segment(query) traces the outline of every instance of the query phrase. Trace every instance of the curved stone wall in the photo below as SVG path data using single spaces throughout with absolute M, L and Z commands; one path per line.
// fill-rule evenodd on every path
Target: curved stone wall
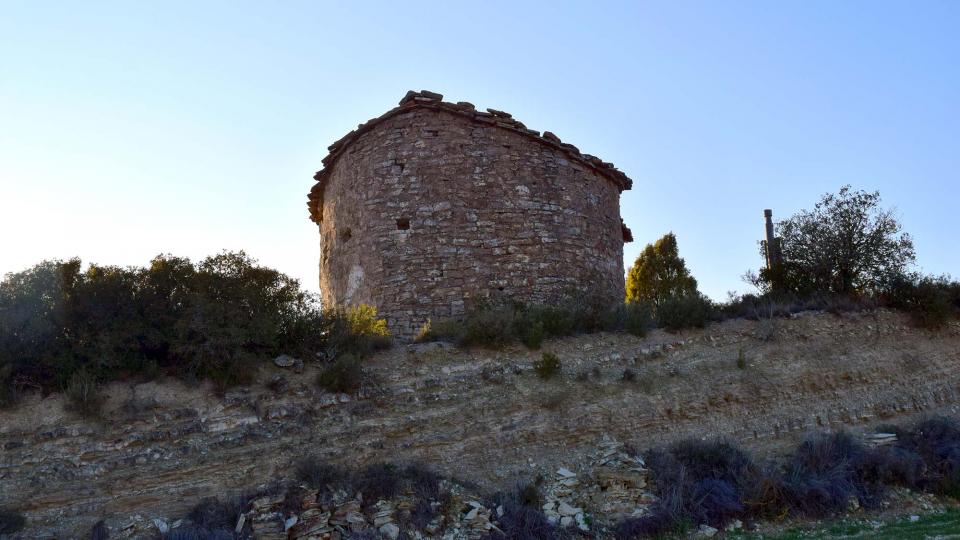
M 312 213 L 321 226 L 320 283 L 324 305 L 375 305 L 395 335 L 410 338 L 425 322 L 460 315 L 478 298 L 511 299 L 529 303 L 548 301 L 574 288 L 587 289 L 614 304 L 624 299 L 622 248 L 629 231 L 621 224 L 618 196 L 625 185 L 605 173 L 616 170 L 607 164 L 598 167 L 559 143 L 546 144 L 542 138 L 442 108 L 414 106 L 388 114 L 344 145 L 330 147 L 337 155 L 318 176 L 320 189 L 312 192 Z

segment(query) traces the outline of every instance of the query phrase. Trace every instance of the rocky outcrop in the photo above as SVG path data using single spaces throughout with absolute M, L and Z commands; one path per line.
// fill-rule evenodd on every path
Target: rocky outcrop
M 354 466 L 380 461 L 419 461 L 473 486 L 459 511 L 466 516 L 470 500 L 482 504 L 469 522 L 478 528 L 497 523 L 496 511 L 480 497 L 542 475 L 544 496 L 554 519 L 591 524 L 643 513 L 652 500 L 637 451 L 689 437 L 726 436 L 762 454 L 779 452 L 813 429 L 865 429 L 939 411 L 954 414 L 960 403 L 960 328 L 956 323 L 937 333 L 914 330 L 900 314 L 882 311 L 841 316 L 809 313 L 774 321 L 735 320 L 676 335 L 655 331 L 645 339 L 605 333 L 547 342 L 543 348 L 561 358 L 562 375 L 547 381 L 536 376 L 531 365 L 542 353 L 513 347 L 502 351 L 465 350 L 434 344 L 398 346 L 369 360 L 364 367 L 369 380 L 358 395 L 330 394 L 313 385 L 317 367 L 307 363 L 301 375 L 266 358 L 258 384 L 217 395 L 209 388 L 170 381 L 111 385 L 103 422 L 87 422 L 64 412 L 62 396 L 29 396 L 18 408 L 0 412 L 0 506 L 19 510 L 29 520 L 24 538 L 87 536 L 93 524 L 103 517 L 112 537 L 156 528 L 155 519 L 172 526 L 204 497 L 227 495 L 292 477 L 292 463 L 312 453 L 330 462 Z M 299 513 L 297 526 L 336 527 L 336 509 L 309 507 Z M 385 507 L 363 515 L 368 527 L 388 525 Z M 287 384 L 268 384 L 281 374 Z M 742 353 L 745 369 L 737 368 Z

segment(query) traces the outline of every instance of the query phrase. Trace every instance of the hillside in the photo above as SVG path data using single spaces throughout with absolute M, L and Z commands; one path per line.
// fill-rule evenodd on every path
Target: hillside
M 443 344 L 398 345 L 365 363 L 369 380 L 357 396 L 331 395 L 314 385 L 316 368 L 310 365 L 301 373 L 267 364 L 257 376 L 259 383 L 217 396 L 203 384 L 191 387 L 176 381 L 111 384 L 104 420 L 85 422 L 64 411 L 61 395 L 31 396 L 14 410 L 0 411 L 0 504 L 18 508 L 29 519 L 25 538 L 85 536 L 96 521 L 105 518 L 113 539 L 149 533 L 154 518 L 176 520 L 202 499 L 290 477 L 291 462 L 311 453 L 336 464 L 420 461 L 485 493 L 540 475 L 553 480 L 560 467 L 594 479 L 606 456 L 621 455 L 623 447 L 642 449 L 689 437 L 725 436 L 760 454 L 778 453 L 813 429 L 862 429 L 932 413 L 957 413 L 960 374 L 960 324 L 934 333 L 912 328 L 902 314 L 880 310 L 839 316 L 812 312 L 775 320 L 733 320 L 674 335 L 657 330 L 643 339 L 621 334 L 587 335 L 547 342 L 543 348 L 562 359 L 562 376 L 542 381 L 531 368 L 542 352 L 515 347 L 499 351 L 457 349 Z M 614 518 L 642 502 L 643 480 L 639 480 L 634 499 L 617 503 L 584 495 L 577 501 L 600 520 Z

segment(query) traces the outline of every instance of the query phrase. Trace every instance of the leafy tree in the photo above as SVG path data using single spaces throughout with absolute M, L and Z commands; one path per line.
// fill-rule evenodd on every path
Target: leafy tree
M 880 208 L 880 192 L 853 191 L 848 184 L 836 194 L 825 194 L 811 211 L 803 210 L 776 225 L 781 241 L 782 260 L 781 268 L 761 271 L 760 281 L 767 284 L 779 282 L 786 291 L 802 295 L 818 293 L 859 294 L 878 291 L 893 280 L 903 276 L 915 257 L 912 238 L 903 232 L 892 210 Z
M 52 379 L 60 375 L 59 366 L 73 364 L 74 358 L 69 351 L 68 304 L 78 279 L 81 264 L 79 258 L 66 261 L 46 261 L 22 272 L 7 274 L 0 284 L 0 406 L 10 405 L 14 400 L 20 385 L 32 386 L 31 381 L 39 379 Z
M 7 274 L 0 282 L 0 407 L 12 405 L 23 389 L 67 390 L 82 398 L 81 402 L 96 405 L 96 384 L 134 376 L 153 377 L 162 372 L 191 379 L 210 379 L 221 388 L 246 381 L 258 363 L 283 353 L 311 359 L 319 352 L 351 352 L 359 357 L 390 344 L 386 324 L 372 307 L 363 306 L 350 310 L 322 310 L 316 296 L 301 290 L 298 281 L 270 268 L 264 267 L 242 252 L 223 252 L 195 264 L 188 259 L 164 255 L 156 257 L 147 268 L 92 265 L 82 272 L 80 259 L 44 262 L 23 272 Z
M 666 300 L 697 295 L 697 282 L 690 274 L 683 259 L 679 256 L 676 236 L 672 232 L 665 235 L 654 243 L 646 246 L 630 269 L 626 280 L 626 299 L 628 303 L 637 302 L 649 302 L 656 308 L 662 305 Z

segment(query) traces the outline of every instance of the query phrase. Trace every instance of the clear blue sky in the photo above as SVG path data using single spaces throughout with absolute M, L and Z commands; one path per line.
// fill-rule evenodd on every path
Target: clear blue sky
M 622 195 L 622 214 L 637 240 L 625 249 L 628 266 L 643 246 L 671 229 L 702 290 L 718 300 L 729 290 L 747 290 L 739 276 L 761 263 L 755 242 L 762 237 L 762 209 L 770 207 L 778 218 L 812 206 L 821 194 L 847 184 L 881 192 L 885 204 L 897 207 L 905 229 L 915 237 L 919 267 L 928 273 L 960 272 L 957 213 L 960 190 L 960 1 L 830 1 L 738 2 L 235 2 L 0 2 L 0 273 L 22 269 L 46 258 L 73 256 L 104 264 L 143 264 L 162 251 L 198 258 L 222 249 L 241 249 L 317 288 L 318 232 L 306 216 L 306 194 L 329 144 L 357 125 L 393 107 L 407 89 L 429 89 L 454 99 L 508 111 L 535 130 L 548 130 L 619 167 L 634 179 L 634 189 Z

